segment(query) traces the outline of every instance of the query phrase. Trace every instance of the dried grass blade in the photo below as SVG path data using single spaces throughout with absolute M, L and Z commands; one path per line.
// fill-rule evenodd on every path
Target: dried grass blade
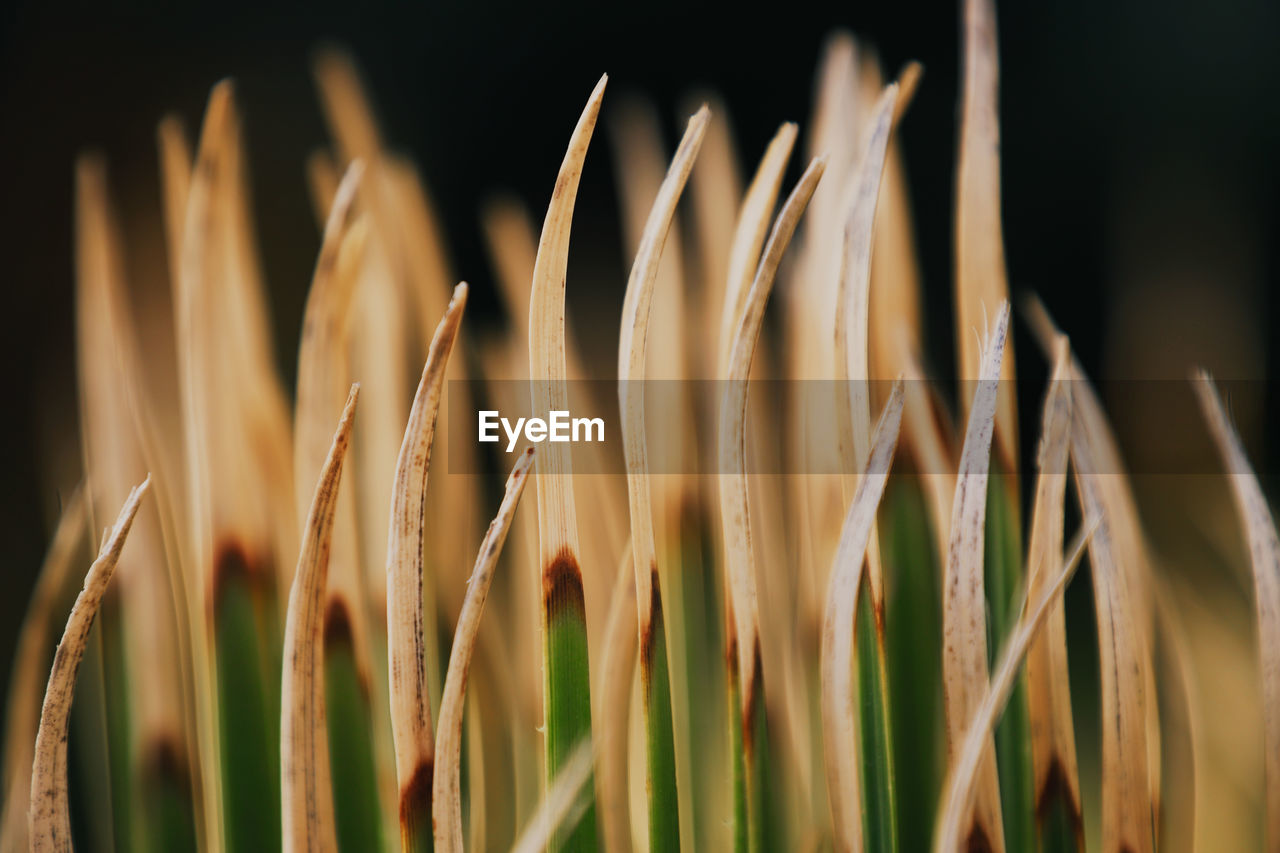
M 675 212 L 676 206 L 697 156 L 710 115 L 706 106 L 693 116 L 662 183 L 645 224 L 625 294 L 619 340 L 618 370 L 621 419 L 627 475 L 638 620 L 638 631 L 647 743 L 647 780 L 650 843 L 667 849 L 680 847 L 680 821 L 667 630 L 662 605 L 661 578 L 670 574 L 659 569 L 656 551 L 650 487 L 645 411 L 645 374 L 650 315 L 663 249 Z
M 1001 221 L 998 103 L 998 62 L 994 0 L 964 0 L 962 11 L 963 76 L 957 170 L 955 231 L 957 340 L 960 348 L 960 379 L 973 381 L 979 377 L 983 357 L 972 331 L 983 327 L 988 309 L 1009 299 Z M 1011 343 L 1002 368 L 996 418 L 998 460 L 1005 470 L 1016 470 L 1017 452 L 1016 405 L 1012 380 L 1015 375 Z
M 360 467 L 355 459 L 356 472 L 339 489 L 332 538 L 324 618 L 324 680 L 331 756 L 345 770 L 334 779 L 335 818 L 340 846 L 379 845 L 382 811 L 377 780 L 375 746 L 379 729 L 370 721 L 385 718 L 386 706 L 375 703 L 384 693 L 374 681 L 375 639 L 368 624 L 368 594 L 360 555 L 356 495 Z M 299 351 L 294 450 L 295 495 L 304 496 L 323 466 L 328 448 L 330 426 L 350 380 L 349 316 L 363 261 L 367 232 L 364 221 L 355 216 L 355 201 L 365 175 L 363 161 L 353 161 L 334 196 L 307 302 Z M 307 506 L 298 503 L 299 529 L 306 524 Z
M 355 161 L 347 171 L 336 193 L 326 224 L 321 247 L 307 299 L 298 358 L 297 412 L 294 431 L 295 491 L 299 497 L 306 494 L 326 461 L 332 443 L 328 425 L 332 421 L 332 412 L 341 402 L 350 371 L 347 355 L 347 321 L 356 279 L 354 272 L 363 240 L 362 231 L 351 231 L 355 220 L 354 202 L 365 169 L 360 161 Z M 309 503 L 298 502 L 299 528 L 305 525 L 310 512 Z M 348 243 L 348 235 L 356 237 Z
M 718 354 L 715 376 L 720 377 L 726 375 L 735 335 L 746 307 L 752 282 L 768 230 L 771 215 L 777 200 L 786 167 L 798 133 L 798 126 L 789 122 L 781 125 L 768 145 L 754 176 L 745 193 L 732 237 L 727 279 L 721 310 L 717 350 Z
M 758 266 L 735 331 L 726 368 L 717 435 L 719 466 L 720 508 L 725 558 L 728 622 L 727 628 L 728 664 L 737 668 L 730 676 L 731 696 L 738 697 L 729 722 L 735 738 L 741 737 L 743 769 L 747 776 L 735 812 L 739 817 L 736 835 L 753 851 L 765 844 L 763 753 L 766 749 L 763 686 L 760 682 L 759 614 L 751 539 L 748 488 L 745 474 L 747 382 L 763 319 L 765 306 L 783 255 L 823 173 L 826 161 L 820 157 L 810 163 L 784 204 L 774 224 Z
M 1104 482 L 1116 475 L 1100 465 L 1095 447 L 1079 433 L 1077 413 L 1071 452 L 1076 475 L 1076 484 L 1085 513 L 1102 517 L 1101 525 L 1090 546 L 1097 615 L 1102 704 L 1103 806 L 1102 828 L 1103 850 L 1141 852 L 1153 850 L 1151 785 L 1149 778 L 1147 707 L 1156 700 L 1149 694 L 1143 673 L 1151 667 L 1124 559 L 1123 548 L 1116 542 L 1113 528 L 1118 522 Z
M 632 550 L 628 542 L 613 593 L 606 629 L 602 668 L 604 675 L 602 689 L 595 712 L 597 721 L 599 772 L 596 778 L 597 796 L 604 849 L 613 853 L 628 853 L 632 848 L 632 831 L 629 809 L 627 777 L 628 715 L 631 690 L 636 674 L 638 640 L 635 583 L 631 581 Z
M 311 152 L 306 161 L 306 172 L 308 189 L 312 208 L 322 232 L 325 228 L 342 179 L 342 175 L 328 150 L 321 148 Z
M 467 595 L 458 621 L 442 698 L 436 741 L 439 760 L 432 784 L 432 800 L 435 849 L 455 853 L 463 851 L 461 790 L 460 784 L 463 711 L 469 668 L 482 613 L 497 562 L 533 462 L 534 449 L 530 447 L 524 451 L 509 475 L 500 507 L 484 539 L 468 584 Z
M 49 662 L 47 648 L 54 626 L 55 611 L 65 590 L 87 526 L 84 488 L 78 487 L 66 500 L 47 553 L 41 566 L 16 640 L 13 666 L 6 698 L 3 755 L 4 804 L 0 822 L 0 850 L 19 851 L 27 849 L 30 783 L 35 741 L 39 727 L 44 671 Z
M 1081 530 L 1068 558 L 1044 585 L 1034 605 L 1024 598 L 1019 624 L 1011 634 L 995 668 L 995 674 L 973 717 L 951 770 L 942 802 L 939 826 L 934 849 L 936 853 L 973 850 L 972 830 L 966 828 L 966 814 L 970 812 L 978 795 L 976 784 L 980 766 L 985 761 L 984 754 L 989 750 L 992 730 L 1012 691 L 1016 674 L 1029 645 L 1037 635 L 1051 609 L 1061 602 L 1061 595 L 1079 563 L 1088 540 L 1097 528 L 1097 521 L 1091 521 Z
M 579 556 L 581 552 L 573 488 L 571 454 L 565 445 L 548 444 L 538 463 L 537 488 L 543 609 L 542 616 L 544 660 L 543 675 L 546 775 L 549 781 L 556 778 L 575 744 L 591 735 L 590 672 L 587 643 L 587 615 Z M 596 85 L 571 136 L 544 222 L 534 269 L 529 317 L 529 356 L 532 416 L 546 419 L 551 411 L 568 409 L 564 304 L 570 230 L 579 181 L 608 78 L 604 75 Z M 570 850 L 593 849 L 597 838 L 593 804 L 572 834 L 557 835 L 557 845 L 563 841 Z
M 1249 547 L 1254 582 L 1260 652 L 1264 731 L 1264 766 L 1266 791 L 1265 840 L 1271 850 L 1280 845 L 1280 543 L 1269 505 L 1210 376 L 1201 370 L 1192 381 L 1203 411 L 1226 468 Z
M 838 278 L 839 296 L 835 319 L 835 374 L 848 397 L 840 408 L 839 416 L 851 418 L 850 429 L 840 431 L 842 445 L 851 437 L 853 442 L 843 449 L 844 471 L 854 472 L 870 452 L 871 426 L 871 404 L 869 394 L 869 305 L 874 225 L 881 180 L 899 87 L 892 83 L 881 95 L 873 111 L 862 163 L 855 174 L 851 201 L 845 214 L 840 270 Z M 873 528 L 868 550 L 870 590 L 878 624 L 883 622 L 883 579 L 876 532 Z
M 1045 846 L 1060 850 L 1083 849 L 1083 823 L 1068 670 L 1065 613 L 1061 600 L 1051 604 L 1043 631 L 1032 641 L 1027 656 L 1026 678 L 1034 774 L 1034 800 L 1040 839 Z M 1065 493 L 1072 413 L 1069 345 L 1065 338 L 1058 339 L 1053 372 L 1044 407 L 1038 462 L 1039 466 L 1031 528 L 1028 563 L 1028 600 L 1039 600 L 1052 581 L 1048 571 L 1062 559 Z
M 1102 848 L 1142 853 L 1155 847 L 1153 829 L 1158 814 L 1160 726 L 1152 660 L 1153 629 L 1148 595 L 1150 587 L 1148 559 L 1135 504 L 1117 446 L 1100 403 L 1074 356 L 1071 363 L 1073 413 L 1070 450 L 1082 513 L 1102 519 L 1089 547 L 1097 619 L 1102 713 Z M 1033 299 L 1029 307 L 1031 323 L 1046 351 L 1051 351 L 1057 333 L 1044 307 Z
M 895 384 L 874 435 L 862 478 L 848 509 L 830 575 L 825 608 L 821 656 L 823 744 L 831 816 L 837 851 L 860 851 L 863 845 L 862 801 L 859 776 L 861 769 L 857 716 L 854 705 L 853 664 L 854 615 L 861 586 L 862 568 L 895 450 L 902 416 L 903 392 L 901 381 Z
M 131 827 L 157 842 L 191 844 L 192 820 L 183 691 L 186 636 L 177 623 L 185 619 L 183 583 L 164 541 L 160 505 L 168 495 L 156 476 L 157 502 L 142 510 L 132 535 L 133 547 L 118 571 L 119 607 L 106 607 L 108 634 L 120 637 L 107 644 L 121 653 L 108 659 L 109 728 L 122 734 L 110 758 L 119 775 L 112 786 L 120 835 L 126 839 L 136 836 Z M 77 163 L 76 198 L 76 304 L 83 452 L 88 488 L 90 521 L 123 501 L 136 477 L 149 468 L 161 472 L 167 467 L 154 458 L 154 447 L 144 445 L 148 408 L 142 397 L 146 383 L 128 299 L 122 237 L 110 201 L 104 162 L 88 155 Z M 165 838 L 166 825 L 175 835 Z
M 690 198 L 693 206 L 694 246 L 700 289 L 691 325 L 708 342 L 719 342 L 721 317 L 728 278 L 728 262 L 732 249 L 735 224 L 734 213 L 740 209 L 743 194 L 737 155 L 734 148 L 727 107 L 714 95 L 686 99 L 686 115 L 699 104 L 708 104 L 711 114 L 703 145 L 706 155 L 700 158 L 690 177 Z M 699 346 L 693 354 L 694 375 L 701 378 L 717 376 L 719 346 Z
M 983 568 L 984 532 L 991 444 L 1009 316 L 1008 302 L 1000 302 L 998 317 L 984 348 L 958 472 L 943 589 L 943 677 L 949 752 L 953 766 L 988 684 L 986 609 Z M 972 816 L 965 818 L 965 842 L 987 846 L 996 853 L 1005 849 L 994 745 L 989 731 Z
M 710 115 L 705 105 L 690 121 L 646 222 L 626 289 L 619 337 L 618 370 L 621 423 L 627 467 L 632 544 L 641 645 L 651 632 L 654 613 L 654 582 L 658 576 L 649 481 L 645 414 L 644 383 L 650 314 L 662 251 L 679 198 L 698 152 Z
M 171 286 L 176 288 L 181 274 L 180 270 L 188 201 L 192 174 L 192 157 L 189 143 L 181 121 L 176 115 L 165 116 L 158 126 L 157 137 L 161 170 L 161 190 L 167 253 Z
M 30 850 L 71 852 L 70 820 L 67 781 L 67 728 L 77 674 L 97 611 L 117 563 L 141 501 L 150 486 L 149 476 L 129 494 L 112 528 L 107 531 L 97 556 L 86 575 L 84 586 L 76 600 L 56 652 L 42 707 L 40 723 L 35 742 L 30 793 L 29 832 Z
M 431 451 L 446 365 L 458 332 L 468 292 L 466 283 L 458 285 L 432 340 L 405 431 L 392 492 L 387 551 L 387 637 L 391 715 L 399 793 L 400 838 L 403 850 L 421 849 L 430 843 L 431 789 L 435 755 L 426 669 L 437 661 L 434 613 L 424 612 L 424 538 L 423 517 Z
M 284 664 L 281 695 L 281 781 L 283 849 L 291 851 L 329 851 L 337 848 L 326 717 L 323 659 L 326 585 L 342 469 L 351 434 L 359 388 L 353 384 L 318 481 L 303 534 L 301 551 L 289 599 L 284 636 Z

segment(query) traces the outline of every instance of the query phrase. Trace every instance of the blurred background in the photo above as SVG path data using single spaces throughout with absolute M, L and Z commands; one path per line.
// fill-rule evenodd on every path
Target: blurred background
M 0 354 L 5 378 L 0 435 L 0 526 L 4 579 L 0 602 L 0 678 L 7 679 L 15 634 L 60 500 L 78 479 L 72 302 L 73 158 L 88 148 L 104 153 L 132 259 L 163 253 L 154 129 L 164 113 L 177 112 L 194 138 L 210 86 L 225 75 L 236 78 L 245 120 L 259 238 L 275 318 L 280 369 L 291 386 L 303 303 L 320 241 L 304 174 L 306 156 L 327 140 L 310 72 L 310 56 L 320 43 L 345 44 L 361 65 L 389 144 L 411 155 L 422 169 L 448 238 L 454 272 L 476 288 L 472 322 L 495 322 L 492 273 L 477 224 L 481 205 L 496 191 L 512 192 L 540 217 L 576 115 L 601 72 L 610 73 L 610 98 L 637 92 L 654 100 L 673 145 L 690 94 L 715 91 L 727 102 L 741 163 L 750 169 L 781 120 L 799 120 L 803 139 L 820 48 L 831 29 L 844 26 L 876 46 L 890 76 L 910 58 L 925 64 L 924 80 L 901 130 L 923 272 L 931 367 L 944 380 L 954 376 L 951 249 L 959 42 L 956 2 L 736 5 L 722 8 L 662 0 L 620 8 L 598 3 L 420 3 L 402 6 L 314 3 L 284 9 L 229 3 L 210 8 L 141 3 L 124 12 L 101 4 L 9 3 L 0 13 Z M 1012 290 L 1041 295 L 1095 378 L 1181 380 L 1195 363 L 1226 379 L 1255 380 L 1238 386 L 1234 409 L 1252 456 L 1264 474 L 1279 451 L 1277 395 L 1265 391 L 1280 351 L 1269 332 L 1278 320 L 1280 180 L 1280 5 L 1262 0 L 1081 0 L 1071 3 L 1003 3 L 999 15 L 1005 237 Z M 1194 588 L 1208 575 L 1216 582 L 1201 604 L 1211 622 L 1233 611 L 1247 620 L 1251 601 L 1234 514 L 1219 478 L 1141 476 L 1135 480 L 1157 552 Z M 623 258 L 610 146 L 596 143 L 586 165 L 570 259 L 570 311 L 587 341 L 612 346 L 629 259 Z M 1151 422 L 1114 384 L 1103 388 L 1128 458 L 1141 471 L 1209 451 L 1203 432 Z M 1046 366 L 1021 324 L 1016 343 L 1023 383 L 1023 444 L 1030 453 Z M 139 280 L 163 265 L 136 265 Z M 1177 523 L 1197 512 L 1204 525 Z

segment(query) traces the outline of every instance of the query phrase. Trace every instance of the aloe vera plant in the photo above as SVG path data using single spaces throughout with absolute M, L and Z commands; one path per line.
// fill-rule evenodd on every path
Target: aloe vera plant
M 314 72 L 334 142 L 305 163 L 321 236 L 298 336 L 296 389 L 288 395 L 279 376 L 253 222 L 244 123 L 231 82 L 214 85 L 194 152 L 177 118 L 160 121 L 161 211 L 173 316 L 136 310 L 124 235 L 100 156 L 76 162 L 76 326 L 84 486 L 65 505 L 23 625 L 6 706 L 0 851 L 137 850 L 563 850 L 1150 851 L 1181 842 L 1163 827 L 1194 824 L 1192 849 L 1214 849 L 1200 797 L 1185 823 L 1170 821 L 1178 775 L 1203 795 L 1217 776 L 1201 719 L 1203 662 L 1240 667 L 1180 636 L 1197 617 L 1151 541 L 1100 394 L 1042 305 L 1026 312 L 1049 366 L 1032 475 L 1022 476 L 1000 191 L 999 128 L 995 6 L 989 0 L 965 0 L 954 229 L 957 412 L 930 364 L 901 137 L 922 67 L 908 62 L 888 84 L 873 53 L 847 33 L 833 35 L 820 61 L 813 118 L 780 124 L 745 181 L 723 98 L 700 92 L 668 162 L 657 114 L 635 101 L 612 126 L 630 269 L 581 272 L 570 246 L 592 135 L 613 107 L 601 76 L 570 132 L 539 230 L 524 203 L 503 195 L 481 211 L 504 327 L 467 305 L 483 284 L 454 283 L 431 195 L 414 167 L 385 141 L 352 60 L 333 48 L 317 54 Z M 1273 516 L 1240 436 L 1207 373 L 1191 385 L 1230 481 L 1228 532 L 1213 535 L 1247 554 L 1259 667 L 1249 671 L 1263 760 L 1231 772 L 1259 819 L 1232 839 L 1276 846 L 1280 837 L 1280 559 Z M 557 414 L 599 404 L 609 440 L 543 442 Z M 575 311 L 607 284 L 623 298 L 601 348 Z M 501 445 L 467 433 L 489 406 L 528 414 Z M 1094 617 L 1080 625 L 1064 596 L 1086 552 Z M 804 169 L 787 178 L 797 144 L 807 145 Z M 169 385 L 145 366 L 173 363 Z

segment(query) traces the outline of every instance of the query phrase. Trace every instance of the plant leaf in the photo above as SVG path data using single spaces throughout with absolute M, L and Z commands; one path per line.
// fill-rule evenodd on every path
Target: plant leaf
M 1034 768 L 1034 801 L 1042 843 L 1056 845 L 1055 849 L 1083 849 L 1083 824 L 1069 681 L 1065 613 L 1061 600 L 1050 606 L 1043 631 L 1032 641 L 1027 656 L 1026 684 Z M 1061 560 L 1065 494 L 1072 411 L 1069 346 L 1065 337 L 1058 340 L 1050 386 L 1045 401 L 1038 460 L 1039 465 L 1028 555 L 1028 599 L 1037 601 L 1052 581 L 1049 570 Z M 1045 820 L 1057 813 L 1065 824 L 1053 827 Z
M 983 576 L 984 513 L 986 508 L 991 440 L 994 427 L 1002 358 L 1008 330 L 1009 311 L 1007 302 L 1002 301 L 992 333 L 984 345 L 979 376 L 970 413 L 957 480 L 943 590 L 943 677 L 950 762 L 954 767 L 960 749 L 988 683 L 986 612 Z M 986 844 L 996 853 L 1004 853 L 1004 839 L 994 746 L 988 733 L 989 752 L 984 753 L 973 816 L 965 819 L 964 840 L 966 844 Z
M 318 481 L 303 534 L 297 569 L 290 593 L 284 635 L 284 665 L 281 694 L 281 784 L 283 849 L 293 851 L 334 850 L 337 844 L 327 735 L 323 659 L 326 585 L 342 469 L 351 434 L 359 387 L 353 384 Z
M 811 162 L 786 201 L 775 222 L 756 271 L 733 340 L 725 375 L 718 432 L 720 505 L 728 596 L 728 664 L 737 663 L 736 675 L 730 675 L 731 695 L 736 694 L 737 718 L 730 721 L 730 727 L 741 732 L 746 785 L 742 790 L 747 802 L 736 807 L 749 826 L 747 845 L 754 851 L 764 843 L 763 819 L 759 806 L 768 800 L 757 787 L 767 778 L 758 760 L 764 760 L 764 695 L 760 677 L 759 617 L 750 530 L 748 490 L 745 472 L 747 381 L 768 298 L 782 257 L 822 175 L 826 162 L 820 157 Z
M 585 601 L 579 555 L 578 524 L 571 473 L 571 455 L 567 446 L 551 443 L 539 458 L 537 488 L 543 611 L 543 694 L 547 780 L 553 780 L 569 757 L 570 748 L 582 739 L 590 740 L 591 722 L 590 688 Z M 551 411 L 568 410 L 567 373 L 565 354 L 564 302 L 569 239 L 574 203 L 589 142 L 596 123 L 607 79 L 604 75 L 596 85 L 573 132 L 545 218 L 534 269 L 529 318 L 529 355 L 532 416 L 546 419 Z M 594 849 L 596 841 L 595 809 L 592 805 L 570 838 L 557 836 L 556 847 L 563 841 L 570 850 Z
M 606 640 L 603 653 L 603 686 L 596 710 L 598 754 L 600 769 L 596 779 L 597 796 L 604 848 L 611 853 L 628 853 L 633 848 L 627 785 L 627 741 L 629 702 L 636 671 L 638 639 L 637 627 L 638 619 L 635 597 L 636 585 L 631 579 L 632 550 L 628 542 L 613 593 L 606 630 Z
M 67 779 L 67 728 L 77 674 L 97 611 L 116 566 L 140 503 L 150 486 L 149 477 L 130 492 L 114 524 L 105 537 L 72 609 L 55 655 L 42 707 L 40 722 L 35 742 L 30 794 L 29 832 L 30 848 L 33 852 L 58 851 L 69 853 L 71 845 Z
M 1272 848 L 1280 844 L 1280 542 L 1269 506 L 1210 376 L 1201 370 L 1193 380 L 1193 385 L 1227 471 L 1248 544 L 1253 573 L 1260 648 L 1264 730 L 1264 762 L 1266 793 L 1266 843 Z
M 862 568 L 896 446 L 901 419 L 903 399 L 902 384 L 897 382 L 875 431 L 864 473 L 848 509 L 829 578 L 822 636 L 821 665 L 823 741 L 830 809 L 837 851 L 860 851 L 863 845 L 860 747 L 852 681 L 854 616 L 861 584 Z
M 960 351 L 960 380 L 978 380 L 984 360 L 973 330 L 985 327 L 987 308 L 1008 299 L 1001 216 L 998 103 L 998 62 L 994 0 L 963 0 L 962 15 L 963 77 L 961 100 L 960 135 L 957 158 L 955 233 L 956 271 L 956 336 Z M 1011 341 L 1000 373 L 996 420 L 998 458 L 1007 470 L 1016 470 L 1017 453 L 1016 406 L 1013 384 L 1015 373 Z
M 979 790 L 976 783 L 981 763 L 991 761 L 986 755 L 990 748 L 992 730 L 1013 688 L 1015 678 L 1029 644 L 1036 636 L 1051 608 L 1060 601 L 1064 589 L 1078 565 L 1086 544 L 1097 529 L 1097 521 L 1092 521 L 1080 532 L 1068 558 L 1045 585 L 1034 605 L 1024 597 L 1019 623 L 1011 634 L 995 668 L 995 674 L 985 694 L 976 708 L 946 783 L 935 847 L 937 853 L 972 849 L 972 830 L 966 827 L 971 821 L 966 816 L 972 809 Z
M 481 617 L 498 558 L 533 462 L 534 448 L 528 447 L 517 461 L 508 478 L 502 503 L 484 539 L 468 584 L 468 590 L 455 633 L 443 694 L 437 732 L 437 754 L 439 759 L 432 783 L 432 800 L 435 849 L 452 853 L 462 853 L 463 849 L 460 773 L 463 712 L 469 668 Z
M 537 853 L 551 848 L 555 838 L 571 834 L 575 826 L 583 819 L 590 808 L 590 786 L 592 775 L 592 752 L 590 742 L 581 742 L 568 751 L 566 759 L 554 777 L 550 779 L 546 792 L 537 810 L 512 848 L 512 853 Z
M 420 849 L 430 841 L 431 789 L 435 754 L 426 669 L 435 658 L 436 635 L 425 630 L 423 594 L 425 550 L 423 516 L 431 451 L 446 365 L 455 341 L 468 294 L 467 284 L 458 284 L 448 308 L 435 333 L 411 409 L 399 457 L 391 503 L 387 553 L 388 594 L 387 598 L 388 654 L 391 718 L 399 793 L 400 842 L 404 850 Z
M 692 117 L 648 216 L 626 289 L 619 341 L 618 369 L 621 422 L 627 470 L 641 668 L 648 750 L 647 784 L 649 812 L 650 844 L 667 849 L 680 847 L 680 813 L 677 786 L 670 675 L 660 579 L 665 573 L 659 569 L 655 546 L 645 418 L 644 383 L 650 312 L 663 248 L 678 201 L 698 153 L 709 117 L 706 106 Z

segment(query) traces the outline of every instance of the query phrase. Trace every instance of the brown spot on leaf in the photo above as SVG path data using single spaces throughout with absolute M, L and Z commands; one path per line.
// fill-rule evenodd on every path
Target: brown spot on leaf
M 399 815 L 402 832 L 417 832 L 418 821 L 430 822 L 432 811 L 432 790 L 434 770 L 434 762 L 428 759 L 418 763 L 401 789 L 400 796 Z
M 568 547 L 563 547 L 543 570 L 543 604 L 548 617 L 563 615 L 571 611 L 576 612 L 585 623 L 585 604 L 580 567 L 574 554 Z
M 331 649 L 342 643 L 349 645 L 352 643 L 352 629 L 349 611 L 344 601 L 339 598 L 332 598 L 327 605 L 324 620 L 323 631 L 324 645 L 326 649 Z
M 212 590 L 215 613 L 228 584 L 233 581 L 239 581 L 254 589 L 262 590 L 269 579 L 267 561 L 251 556 L 248 549 L 236 539 L 224 539 L 215 547 L 212 580 Z
M 972 828 L 967 838 L 965 845 L 965 850 L 969 853 L 992 853 L 993 849 L 992 845 L 985 832 L 980 827 L 975 824 Z

